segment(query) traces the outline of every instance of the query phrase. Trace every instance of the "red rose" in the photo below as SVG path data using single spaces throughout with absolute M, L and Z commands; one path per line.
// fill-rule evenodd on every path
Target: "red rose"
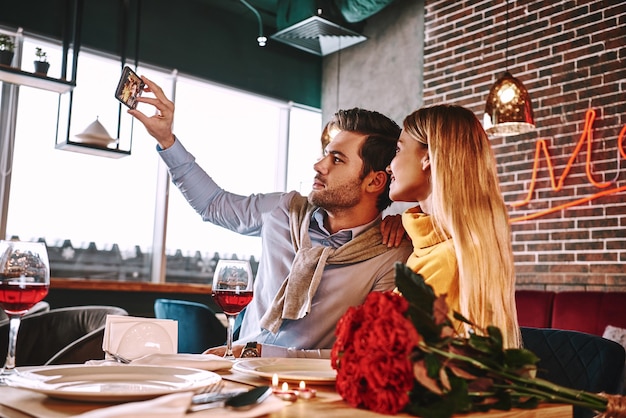
M 361 307 L 351 307 L 337 324 L 336 332 L 337 340 L 331 353 L 331 363 L 338 370 L 336 386 L 338 392 L 351 406 L 364 407 L 379 413 L 394 414 L 402 410 L 409 401 L 408 394 L 413 386 L 413 366 L 409 355 L 419 342 L 421 338 L 405 314 L 408 308 L 408 302 L 401 296 L 392 292 L 372 292 Z

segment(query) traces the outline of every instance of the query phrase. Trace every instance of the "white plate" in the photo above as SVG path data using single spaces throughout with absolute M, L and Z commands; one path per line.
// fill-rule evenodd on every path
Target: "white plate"
M 189 368 L 154 366 L 48 366 L 43 368 L 28 370 L 10 378 L 9 385 L 31 390 L 45 394 L 52 398 L 91 402 L 118 402 L 144 400 L 175 392 L 190 391 L 198 392 L 207 386 L 219 382 L 222 378 L 213 372 Z
M 239 372 L 264 378 L 271 380 L 274 374 L 278 375 L 279 382 L 289 382 L 298 383 L 302 381 L 313 384 L 330 384 L 335 382 L 336 378 L 336 372 L 331 366 L 329 359 L 289 358 L 258 358 L 254 359 L 243 359 L 238 361 L 233 365 L 232 370 Z

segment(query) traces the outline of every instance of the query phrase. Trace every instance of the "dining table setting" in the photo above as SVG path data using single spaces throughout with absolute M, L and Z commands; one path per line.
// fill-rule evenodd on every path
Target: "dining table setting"
M 230 360 L 210 354 L 149 354 L 126 364 L 114 359 L 92 361 L 82 364 L 19 368 L 6 386 L 0 386 L 0 416 L 10 418 L 36 417 L 47 418 L 78 416 L 83 418 L 160 417 L 218 417 L 233 418 L 256 417 L 293 418 L 322 416 L 331 417 L 382 417 L 386 415 L 350 406 L 335 390 L 336 371 L 332 368 L 328 359 L 295 358 L 254 358 Z M 531 410 L 515 410 L 468 414 L 462 416 L 499 418 L 510 417 L 572 417 L 571 405 L 546 404 Z M 410 416 L 402 413 L 396 416 Z
M 358 408 L 359 404 L 346 399 L 346 381 L 362 386 L 360 375 L 347 373 L 344 365 L 341 391 L 338 382 L 339 371 L 330 358 L 284 357 L 256 357 L 236 358 L 232 351 L 234 317 L 252 300 L 252 274 L 247 262 L 232 260 L 222 263 L 216 270 L 212 288 L 213 296 L 228 318 L 226 355 L 178 353 L 178 324 L 175 320 L 116 315 L 107 315 L 102 343 L 104 358 L 92 359 L 82 363 L 16 367 L 16 341 L 21 317 L 47 294 L 50 281 L 49 263 L 43 243 L 32 243 L 0 241 L 0 305 L 10 318 L 9 346 L 5 363 L 0 372 L 0 417 L 13 418 L 111 418 L 144 417 L 296 418 L 325 416 L 329 418 L 390 416 L 375 410 Z M 510 409 L 466 414 L 462 416 L 499 418 L 512 417 L 572 417 L 572 405 L 545 403 L 531 409 Z M 410 416 L 399 408 L 395 416 Z

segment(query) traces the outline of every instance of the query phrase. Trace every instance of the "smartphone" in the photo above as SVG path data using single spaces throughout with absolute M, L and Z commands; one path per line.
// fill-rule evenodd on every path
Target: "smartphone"
M 145 84 L 137 74 L 129 67 L 125 66 L 122 72 L 122 74 L 115 92 L 115 97 L 122 103 L 131 109 L 135 109 L 137 105 L 137 98 L 142 94 Z

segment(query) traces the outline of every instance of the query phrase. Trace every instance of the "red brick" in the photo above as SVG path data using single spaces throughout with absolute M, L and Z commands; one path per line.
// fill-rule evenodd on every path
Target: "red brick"
M 618 260 L 618 256 L 617 253 L 596 252 L 597 253 L 581 253 L 577 253 L 576 261 L 584 263 L 593 262 L 614 262 Z

